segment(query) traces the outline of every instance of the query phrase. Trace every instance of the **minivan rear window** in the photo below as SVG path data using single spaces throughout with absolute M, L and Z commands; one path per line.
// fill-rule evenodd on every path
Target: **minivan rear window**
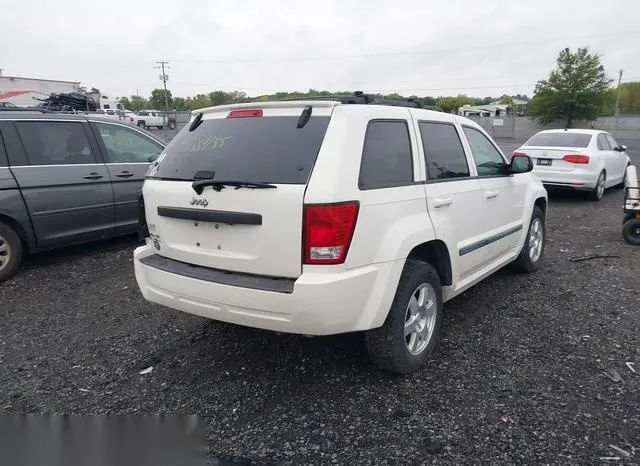
M 192 181 L 198 172 L 208 172 L 217 180 L 233 180 L 249 182 L 262 182 L 278 184 L 306 184 L 315 162 L 330 120 L 328 116 L 311 117 L 301 129 L 297 128 L 298 116 L 277 116 L 272 117 L 242 118 L 224 118 L 206 119 L 191 133 L 186 127 L 170 142 L 152 177 L 175 180 L 187 180 Z
M 579 133 L 567 132 L 565 133 L 540 133 L 533 136 L 530 140 L 525 143 L 525 146 L 556 147 L 581 148 L 587 147 L 589 145 L 592 135 L 587 133 Z

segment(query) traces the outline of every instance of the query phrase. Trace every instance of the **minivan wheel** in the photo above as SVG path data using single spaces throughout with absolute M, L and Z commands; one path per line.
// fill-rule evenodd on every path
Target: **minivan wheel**
M 532 216 L 523 247 L 518 257 L 511 265 L 513 269 L 520 272 L 529 273 L 537 271 L 544 252 L 545 232 L 545 213 L 536 205 L 533 210 Z
M 600 201 L 604 197 L 606 181 L 606 175 L 604 171 L 602 171 L 599 176 L 596 185 L 590 193 L 589 192 L 591 200 L 596 201 Z
M 392 304 L 386 320 L 382 327 L 370 330 L 366 335 L 366 342 L 369 355 L 375 364 L 382 369 L 402 374 L 407 374 L 415 371 L 421 367 L 432 352 L 437 342 L 442 318 L 442 290 L 440 278 L 434 267 L 427 263 L 409 259 L 405 266 Z
M 21 240 L 13 229 L 0 221 L 0 283 L 11 277 L 16 271 L 21 263 L 23 251 Z

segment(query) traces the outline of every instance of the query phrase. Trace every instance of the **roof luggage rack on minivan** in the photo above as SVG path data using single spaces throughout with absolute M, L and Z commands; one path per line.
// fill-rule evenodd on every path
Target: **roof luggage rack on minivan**
M 424 108 L 437 111 L 443 111 L 439 107 L 431 106 L 423 106 L 418 102 L 413 99 L 402 100 L 386 99 L 370 94 L 366 94 L 361 91 L 356 91 L 350 95 L 349 94 L 336 96 L 318 96 L 291 98 L 279 99 L 282 101 L 301 101 L 314 100 L 337 101 L 343 104 L 363 104 L 378 105 L 397 106 L 417 108 Z

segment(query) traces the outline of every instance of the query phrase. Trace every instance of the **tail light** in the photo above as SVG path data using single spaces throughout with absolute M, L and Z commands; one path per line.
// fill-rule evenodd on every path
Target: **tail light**
M 263 109 L 242 109 L 240 110 L 233 110 L 229 112 L 227 118 L 241 118 L 262 117 L 263 115 Z
M 563 157 L 563 161 L 564 160 L 570 163 L 579 164 L 588 164 L 590 159 L 588 155 L 576 154 L 568 154 Z
M 305 264 L 340 264 L 344 262 L 354 233 L 359 209 L 359 202 L 350 202 L 331 204 L 310 204 L 304 206 L 303 243 L 304 250 L 303 255 Z
M 134 118 L 132 117 L 130 117 L 130 121 L 133 122 L 134 122 Z
M 514 151 L 512 154 L 512 156 L 527 156 L 528 154 L 524 152 L 518 151 Z

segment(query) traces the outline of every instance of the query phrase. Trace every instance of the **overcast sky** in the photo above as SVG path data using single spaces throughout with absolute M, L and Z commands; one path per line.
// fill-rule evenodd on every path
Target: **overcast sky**
M 623 81 L 640 80 L 640 0 L 579 1 L 569 0 L 315 0 L 118 0 L 98 1 L 76 0 L 0 0 L 0 65 L 5 76 L 22 76 L 76 81 L 114 95 L 149 94 L 152 89 L 161 86 L 154 60 L 170 61 L 169 86 L 174 95 L 187 96 L 216 90 L 242 90 L 253 96 L 281 90 L 302 90 L 313 89 L 379 91 L 432 96 L 466 94 L 482 97 L 521 93 L 531 94 L 536 81 L 547 76 L 561 47 L 587 46 L 600 54 L 610 78 L 617 78 L 618 69 L 624 69 Z

